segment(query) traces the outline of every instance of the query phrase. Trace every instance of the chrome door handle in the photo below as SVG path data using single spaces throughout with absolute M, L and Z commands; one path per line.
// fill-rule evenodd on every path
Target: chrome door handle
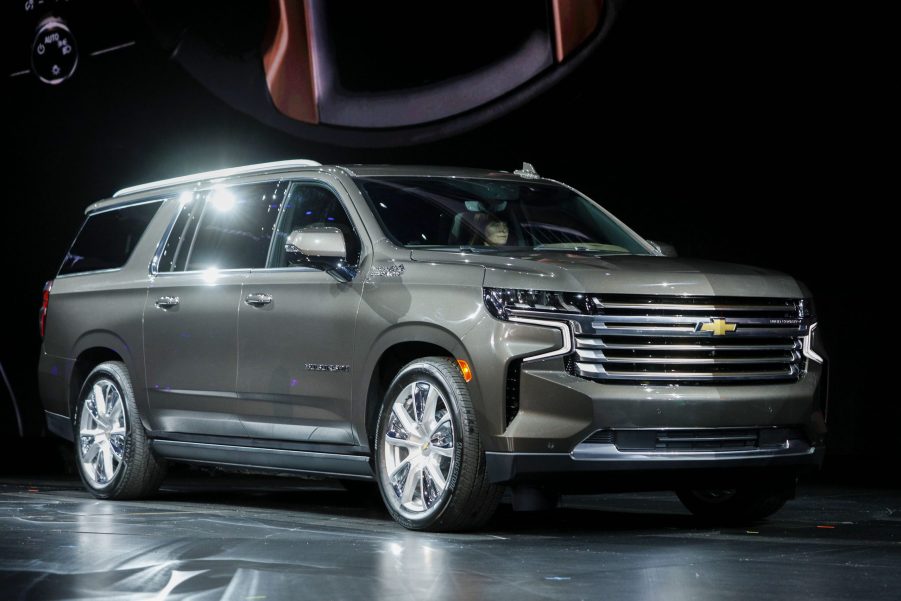
M 177 306 L 179 303 L 179 297 L 167 296 L 163 296 L 158 299 L 155 303 L 156 307 L 163 309 L 168 309 Z
M 245 303 L 252 306 L 258 307 L 270 304 L 272 301 L 272 297 L 270 294 L 262 293 L 253 293 L 247 295 L 244 300 Z

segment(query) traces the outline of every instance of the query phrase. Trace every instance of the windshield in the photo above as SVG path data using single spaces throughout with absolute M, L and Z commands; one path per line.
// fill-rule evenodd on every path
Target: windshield
M 434 249 L 465 249 L 480 252 L 495 250 L 553 250 L 599 254 L 650 254 L 642 244 L 595 203 L 563 186 L 547 183 L 469 178 L 432 177 L 371 177 L 354 179 L 378 217 L 387 235 L 397 244 L 410 248 L 427 247 Z

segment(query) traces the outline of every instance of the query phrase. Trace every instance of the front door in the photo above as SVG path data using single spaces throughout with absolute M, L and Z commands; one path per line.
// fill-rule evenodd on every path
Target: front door
M 275 183 L 263 183 L 217 189 L 199 194 L 184 204 L 158 259 L 144 312 L 144 335 L 147 382 L 152 428 L 167 432 L 230 436 L 247 436 L 239 417 L 241 410 L 235 387 L 237 373 L 238 331 L 237 320 L 243 285 L 253 268 L 265 265 L 278 209 Z
M 354 325 L 363 285 L 360 276 L 344 284 L 318 269 L 288 266 L 283 245 L 290 232 L 310 226 L 334 226 L 344 232 L 349 264 L 358 263 L 361 253 L 361 239 L 338 194 L 325 180 L 294 182 L 287 193 L 267 269 L 254 270 L 246 280 L 238 318 L 238 393 L 242 400 L 242 418 L 249 436 L 262 438 L 315 443 L 350 444 L 354 442 L 351 427 L 351 362 L 354 340 Z

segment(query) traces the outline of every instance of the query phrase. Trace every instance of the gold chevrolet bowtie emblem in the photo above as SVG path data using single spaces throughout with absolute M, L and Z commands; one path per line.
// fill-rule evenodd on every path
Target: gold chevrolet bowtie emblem
M 727 323 L 725 319 L 713 319 L 711 323 L 698 324 L 700 325 L 699 331 L 706 332 L 711 332 L 716 336 L 724 335 L 728 332 L 735 332 L 737 325 L 732 323 Z

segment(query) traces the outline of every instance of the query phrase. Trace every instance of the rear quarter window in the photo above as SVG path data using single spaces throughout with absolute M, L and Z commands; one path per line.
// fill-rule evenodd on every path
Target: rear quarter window
M 123 207 L 92 214 L 87 217 L 75 239 L 60 268 L 59 275 L 64 275 L 120 268 L 125 264 L 162 202 L 163 200 Z

